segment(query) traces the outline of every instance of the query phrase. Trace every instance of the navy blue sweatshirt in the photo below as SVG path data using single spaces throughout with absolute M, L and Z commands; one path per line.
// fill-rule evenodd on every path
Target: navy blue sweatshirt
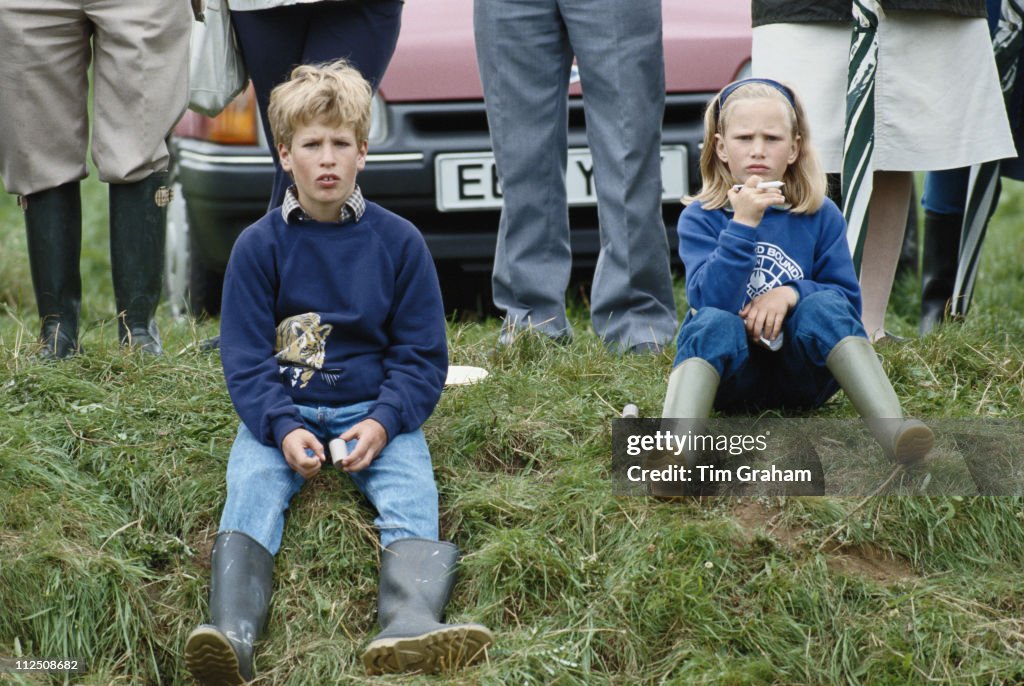
M 812 214 L 795 214 L 784 209 L 768 208 L 756 229 L 734 221 L 730 209 L 705 210 L 699 201 L 691 203 L 681 214 L 678 222 L 679 252 L 685 266 L 687 299 L 691 308 L 712 307 L 736 313 L 750 300 L 778 286 L 792 286 L 802 298 L 821 289 L 834 289 L 847 298 L 859 313 L 861 309 L 861 295 L 846 237 L 846 223 L 840 211 L 827 197 L 820 209 Z
M 446 324 L 436 272 L 424 240 L 413 224 L 369 201 L 360 221 L 343 224 L 308 221 L 286 224 L 278 207 L 242 232 L 232 250 L 224 282 L 221 322 L 221 356 L 229 394 L 242 421 L 261 442 L 279 447 L 288 433 L 305 425 L 294 404 L 337 407 L 373 400 L 368 414 L 385 428 L 389 439 L 419 427 L 432 412 L 440 396 L 447 373 Z

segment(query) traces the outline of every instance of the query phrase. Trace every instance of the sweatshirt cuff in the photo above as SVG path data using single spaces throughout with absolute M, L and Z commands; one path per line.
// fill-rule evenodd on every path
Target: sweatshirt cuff
M 750 243 L 756 243 L 757 229 L 738 222 L 734 220 L 730 220 L 726 227 L 724 233 Z
M 305 428 L 303 423 L 290 416 L 284 416 L 274 420 L 271 425 L 271 430 L 275 443 L 275 447 L 281 448 L 284 438 L 292 431 L 299 428 Z
M 820 284 L 810 280 L 804 279 L 789 281 L 783 285 L 793 288 L 798 294 L 799 300 L 803 300 L 807 296 L 811 295 L 821 289 Z
M 389 442 L 400 433 L 401 423 L 401 419 L 398 411 L 394 408 L 388 405 L 382 404 L 378 404 L 372 408 L 367 418 L 375 420 L 382 425 L 387 434 L 387 439 Z

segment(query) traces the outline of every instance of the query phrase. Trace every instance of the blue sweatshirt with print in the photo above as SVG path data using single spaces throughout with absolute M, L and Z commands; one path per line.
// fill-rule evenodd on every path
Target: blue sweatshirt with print
M 849 300 L 859 314 L 861 310 L 861 295 L 846 237 L 846 223 L 840 211 L 827 197 L 820 209 L 812 214 L 796 214 L 780 208 L 768 208 L 756 229 L 734 221 L 729 209 L 705 210 L 699 201 L 691 203 L 681 214 L 678 222 L 679 252 L 686 270 L 686 294 L 690 308 L 712 307 L 736 313 L 750 300 L 778 286 L 793 286 L 801 298 L 823 289 L 834 289 Z
M 419 427 L 429 417 L 439 399 L 447 373 L 446 325 L 439 286 L 432 259 L 420 233 L 411 223 L 369 201 L 360 221 L 343 224 L 308 221 L 286 223 L 277 207 L 243 232 L 233 247 L 225 277 L 221 319 L 221 355 L 228 391 L 238 414 L 249 430 L 263 443 L 279 447 L 285 435 L 305 425 L 294 404 L 336 407 L 372 400 L 368 415 L 384 426 L 389 439 Z

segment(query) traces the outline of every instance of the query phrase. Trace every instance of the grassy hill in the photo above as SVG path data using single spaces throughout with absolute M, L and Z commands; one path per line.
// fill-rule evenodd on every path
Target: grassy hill
M 357 656 L 375 629 L 377 550 L 370 512 L 344 476 L 326 472 L 311 482 L 294 502 L 275 572 L 275 595 L 265 638 L 256 651 L 261 683 L 556 684 L 980 684 L 1024 682 L 1024 601 L 1018 584 L 1024 559 L 1024 499 L 987 497 L 725 498 L 671 502 L 610 496 L 611 421 L 628 401 L 657 416 L 672 357 L 621 358 L 605 352 L 577 313 L 577 341 L 563 349 L 532 342 L 496 354 L 497 322 L 451 324 L 452 363 L 486 366 L 492 375 L 478 386 L 448 389 L 426 427 L 441 493 L 443 534 L 464 549 L 462 576 L 450 606 L 450 619 L 484 622 L 499 638 L 486 664 L 455 675 L 365 678 Z M 86 184 L 84 339 L 89 354 L 52 366 L 34 361 L 32 345 L 37 330 L 20 213 L 10 195 L 0 199 L 0 302 L 6 311 L 0 322 L 0 656 L 81 657 L 90 671 L 72 677 L 0 674 L 0 684 L 187 684 L 181 649 L 187 632 L 204 617 L 211 547 L 223 499 L 225 465 L 237 422 L 223 384 L 218 357 L 198 351 L 198 342 L 216 331 L 216 322 L 174 322 L 163 309 L 159 316 L 169 355 L 154 361 L 117 350 L 102 185 Z M 1009 184 L 992 228 L 970 321 L 927 338 L 883 349 L 884 363 L 909 411 L 927 419 L 980 417 L 1020 420 L 1024 412 L 1024 237 L 1018 229 L 1024 201 L 1020 185 Z M 890 327 L 905 335 L 915 331 L 914 284 L 907 278 L 897 288 Z M 854 413 L 841 393 L 814 416 L 848 418 Z

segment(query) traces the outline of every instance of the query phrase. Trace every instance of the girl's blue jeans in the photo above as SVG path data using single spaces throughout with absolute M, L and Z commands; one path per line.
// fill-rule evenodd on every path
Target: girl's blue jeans
M 866 337 L 858 312 L 846 298 L 836 291 L 825 289 L 802 298 L 787 316 L 783 326 L 784 344 L 779 351 L 773 352 L 749 341 L 743 322 L 737 313 L 706 307 L 689 314 L 680 329 L 674 366 L 693 356 L 706 360 L 719 372 L 720 382 L 714 403 L 715 409 L 726 412 L 738 412 L 788 408 L 808 409 L 821 406 L 839 389 L 838 384 L 826 366 L 828 355 L 839 341 L 851 335 Z
M 422 430 L 394 436 L 365 470 L 348 474 L 378 512 L 374 522 L 379 529 L 381 547 L 403 538 L 438 539 L 438 498 L 429 451 Z M 227 471 L 227 498 L 220 522 L 219 531 L 241 531 L 256 540 L 273 555 L 280 549 L 286 511 L 291 500 L 305 483 L 305 479 L 290 467 L 278 447 L 263 445 L 242 423 L 230 453 Z M 340 408 L 297 406 L 308 428 L 326 447 L 329 441 L 365 418 L 371 402 L 364 402 Z M 329 455 L 323 470 L 332 470 Z M 353 440 L 349 445 L 350 450 L 356 446 Z

